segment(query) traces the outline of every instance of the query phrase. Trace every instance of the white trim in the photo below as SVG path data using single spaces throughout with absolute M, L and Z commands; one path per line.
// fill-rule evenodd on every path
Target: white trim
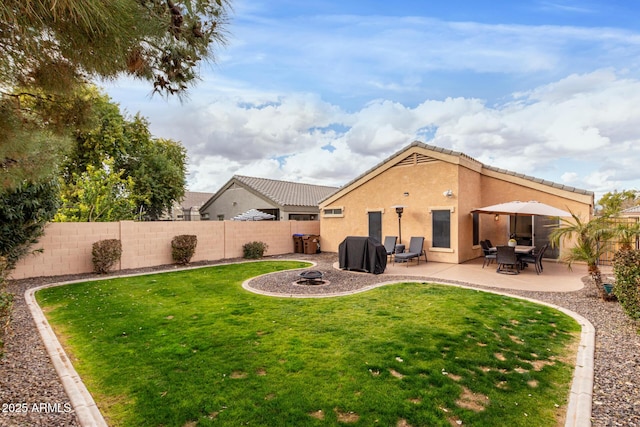
M 429 250 L 429 252 L 434 252 L 449 253 L 453 253 L 455 252 L 453 248 L 446 248 L 434 247 L 430 247 Z
M 428 212 L 431 213 L 435 210 L 448 210 L 452 213 L 456 212 L 455 211 L 455 206 L 431 206 L 428 208 Z

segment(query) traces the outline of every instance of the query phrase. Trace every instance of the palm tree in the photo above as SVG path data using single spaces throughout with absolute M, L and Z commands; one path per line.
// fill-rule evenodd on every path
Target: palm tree
M 601 272 L 598 265 L 599 258 L 607 251 L 608 240 L 613 234 L 611 226 L 611 220 L 607 217 L 599 217 L 586 222 L 571 211 L 572 219 L 560 218 L 561 226 L 553 230 L 550 235 L 550 240 L 553 247 L 558 246 L 561 241 L 569 240 L 573 240 L 574 245 L 566 250 L 563 254 L 561 260 L 567 263 L 571 270 L 573 262 L 583 262 L 587 264 L 588 272 L 597 288 L 599 294 L 603 299 L 605 296 L 604 289 L 602 285 Z
M 615 225 L 612 231 L 617 240 L 617 242 L 621 245 L 620 250 L 631 250 L 636 242 L 640 234 L 640 222 L 633 223 L 619 223 Z

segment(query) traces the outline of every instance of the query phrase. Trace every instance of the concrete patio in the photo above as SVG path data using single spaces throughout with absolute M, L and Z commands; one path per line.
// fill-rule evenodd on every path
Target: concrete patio
M 392 277 L 384 280 L 384 276 L 412 276 L 450 281 L 463 282 L 487 286 L 499 289 L 513 289 L 527 291 L 558 292 L 569 292 L 582 289 L 584 285 L 582 278 L 587 275 L 586 266 L 582 264 L 573 265 L 573 270 L 569 269 L 566 264 L 551 260 L 543 260 L 544 271 L 540 275 L 536 274 L 535 268 L 529 266 L 516 275 L 502 274 L 496 272 L 497 265 L 494 263 L 482 268 L 483 258 L 479 258 L 462 264 L 453 264 L 433 262 L 425 262 L 423 258 L 418 266 L 415 260 L 408 264 L 388 262 L 384 273 L 380 275 L 381 281 L 392 280 Z M 611 267 L 602 266 L 603 274 L 610 274 Z

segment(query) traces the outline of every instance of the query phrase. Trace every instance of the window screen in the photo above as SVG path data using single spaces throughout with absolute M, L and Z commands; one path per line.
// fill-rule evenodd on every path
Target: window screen
M 472 216 L 473 222 L 473 235 L 472 237 L 473 241 L 472 243 L 475 247 L 475 245 L 479 245 L 479 213 L 475 212 L 477 213 L 473 213 L 473 218 Z
M 432 227 L 433 233 L 432 246 L 440 248 L 450 248 L 450 218 L 451 214 L 450 210 L 432 210 Z

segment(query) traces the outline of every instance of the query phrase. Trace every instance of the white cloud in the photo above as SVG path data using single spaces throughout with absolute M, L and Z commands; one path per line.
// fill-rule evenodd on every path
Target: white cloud
M 296 95 L 275 97 L 261 96 L 249 98 L 231 97 L 217 100 L 189 115 L 181 116 L 171 124 L 182 128 L 183 140 L 191 155 L 192 189 L 214 191 L 235 173 L 330 185 L 342 185 L 414 140 L 423 128 L 436 128 L 433 139 L 424 142 L 463 152 L 487 164 L 599 192 L 636 187 L 640 182 L 640 144 L 640 128 L 634 125 L 640 122 L 640 81 L 618 77 L 610 72 L 597 71 L 591 74 L 572 76 L 565 80 L 521 94 L 505 104 L 489 106 L 479 100 L 458 98 L 441 101 L 428 100 L 413 108 L 389 101 L 376 101 L 351 114 L 312 96 Z M 575 88 L 567 92 L 567 83 Z
M 192 190 L 215 191 L 235 173 L 333 185 L 342 185 L 415 139 L 463 152 L 487 164 L 599 192 L 640 187 L 640 73 L 640 34 L 626 30 L 565 25 L 544 26 L 450 22 L 428 17 L 357 16 L 353 15 L 264 17 L 269 3 L 240 1 L 233 21 L 227 49 L 220 51 L 214 73 L 204 72 L 204 80 L 191 92 L 191 100 L 184 104 L 147 99 L 148 88 L 122 79 L 109 92 L 130 111 L 149 117 L 153 134 L 182 141 L 190 156 L 190 186 Z M 554 2 L 547 6 L 561 6 L 565 3 Z

